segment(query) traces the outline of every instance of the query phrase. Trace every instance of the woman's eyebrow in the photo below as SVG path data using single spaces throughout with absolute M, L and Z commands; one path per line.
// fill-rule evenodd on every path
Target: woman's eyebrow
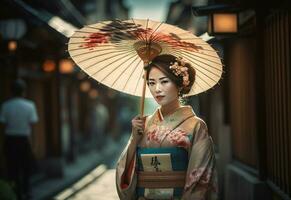
M 169 78 L 167 77 L 162 77 L 160 78 L 158 79 L 160 80 Z
M 162 77 L 160 78 L 158 79 L 160 80 L 165 79 L 169 77 Z M 152 78 L 148 78 L 150 79 L 149 80 L 154 81 L 156 80 Z

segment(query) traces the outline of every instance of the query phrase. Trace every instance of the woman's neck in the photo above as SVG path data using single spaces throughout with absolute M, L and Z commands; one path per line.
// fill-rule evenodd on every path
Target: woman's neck
M 164 117 L 174 112 L 179 108 L 181 107 L 179 100 L 177 100 L 179 99 L 175 100 L 172 102 L 166 105 L 162 106 L 161 105 L 161 110 L 163 117 Z

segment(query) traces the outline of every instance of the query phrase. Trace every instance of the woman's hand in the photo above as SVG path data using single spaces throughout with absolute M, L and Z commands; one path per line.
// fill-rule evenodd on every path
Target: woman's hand
M 133 139 L 136 143 L 137 144 L 139 143 L 143 136 L 145 125 L 145 117 L 141 118 L 138 114 L 138 116 L 134 117 L 131 122 L 132 122 L 132 135 Z

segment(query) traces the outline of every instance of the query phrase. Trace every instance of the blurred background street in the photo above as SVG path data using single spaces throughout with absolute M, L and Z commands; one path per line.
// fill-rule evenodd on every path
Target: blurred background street
M 162 21 L 190 31 L 210 44 L 218 53 L 224 65 L 222 78 L 213 89 L 187 99 L 187 104 L 192 106 L 196 114 L 206 122 L 214 142 L 219 176 L 219 200 L 291 200 L 291 55 L 291 9 L 289 0 L 261 2 L 257 0 L 98 0 L 0 0 L 0 158 L 0 200 L 26 199 L 37 200 L 64 199 L 105 200 L 118 199 L 115 187 L 114 169 L 116 162 L 130 135 L 131 129 L 131 119 L 139 113 L 139 98 L 121 93 L 104 86 L 88 76 L 71 60 L 67 51 L 68 38 L 79 28 L 105 20 L 135 18 Z M 31 173 L 21 172 L 8 165 L 9 161 L 18 162 L 23 152 L 6 153 L 15 148 L 5 134 L 6 120 L 3 116 L 5 103 L 15 95 L 12 85 L 19 78 L 25 81 L 26 91 L 22 97 L 34 115 L 30 120 L 32 126 L 26 132 L 25 141 L 27 145 L 31 145 L 30 163 Z M 9 180 L 10 171 L 20 182 L 24 182 L 28 174 L 29 196 L 18 197 L 15 190 L 17 183 Z M 158 106 L 153 99 L 147 99 L 144 112 L 150 115 Z M 15 113 L 12 117 L 17 121 L 27 110 L 18 110 L 11 106 Z M 232 25 L 228 27 L 228 19 Z

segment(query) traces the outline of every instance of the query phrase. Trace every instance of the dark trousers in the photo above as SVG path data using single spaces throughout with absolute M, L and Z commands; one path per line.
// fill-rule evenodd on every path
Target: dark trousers
M 7 168 L 7 178 L 11 181 L 15 183 L 15 191 L 18 197 L 18 199 L 29 199 L 30 191 L 29 176 L 30 178 L 31 163 L 32 153 L 30 143 L 28 138 L 24 136 L 5 136 L 5 153 Z

